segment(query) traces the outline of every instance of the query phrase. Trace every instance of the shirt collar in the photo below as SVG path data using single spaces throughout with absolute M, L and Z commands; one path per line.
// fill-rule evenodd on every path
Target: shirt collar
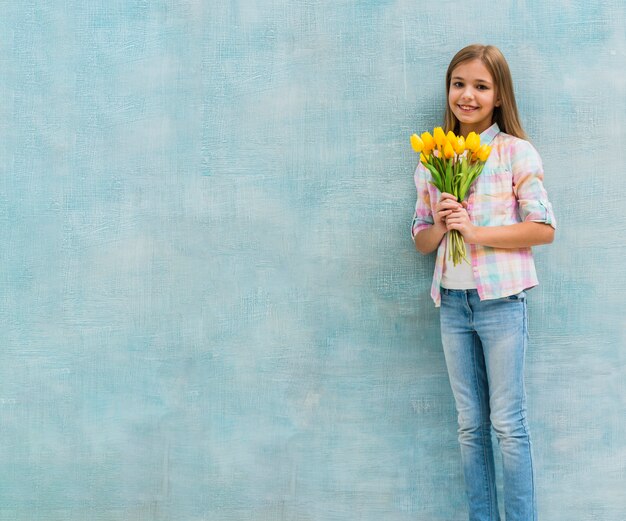
M 480 135 L 480 143 L 482 144 L 489 145 L 500 131 L 499 127 L 497 123 L 493 123 L 490 127 L 483 131 Z

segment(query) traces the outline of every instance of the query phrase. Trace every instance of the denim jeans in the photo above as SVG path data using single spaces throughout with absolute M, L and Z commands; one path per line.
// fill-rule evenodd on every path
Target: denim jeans
M 500 521 L 496 491 L 495 474 L 491 433 L 493 426 L 502 456 L 504 501 L 506 521 L 537 521 L 531 439 L 526 417 L 526 395 L 524 383 L 524 361 L 528 337 L 526 297 L 525 292 L 498 299 L 480 301 L 477 290 L 451 290 L 442 288 L 440 313 L 442 342 L 449 377 L 458 415 L 458 437 L 460 445 L 465 484 L 471 521 Z

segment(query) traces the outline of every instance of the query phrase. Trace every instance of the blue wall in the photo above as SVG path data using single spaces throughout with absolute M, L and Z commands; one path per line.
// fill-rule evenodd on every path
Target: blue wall
M 544 159 L 547 187 L 561 224 L 554 244 L 535 249 L 541 285 L 530 293 L 531 343 L 527 363 L 530 423 L 533 431 L 541 518 L 553 521 L 626 520 L 626 448 L 624 187 L 626 90 L 625 8 L 622 1 L 586 2 L 439 2 L 436 6 L 412 1 L 263 0 L 216 2 L 193 0 L 111 0 L 106 2 L 21 0 L 0 2 L 0 518 L 9 521 L 202 521 L 458 521 L 466 519 L 454 408 L 438 334 L 438 313 L 428 296 L 434 260 L 415 253 L 408 233 L 414 205 L 413 172 L 416 162 L 407 136 L 440 123 L 444 101 L 443 72 L 455 50 L 476 41 L 498 45 L 510 61 L 525 127 Z

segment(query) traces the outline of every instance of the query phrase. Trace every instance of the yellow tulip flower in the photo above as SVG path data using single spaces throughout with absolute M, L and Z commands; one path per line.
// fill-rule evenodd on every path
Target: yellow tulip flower
M 435 146 L 435 144 L 433 136 L 428 132 L 425 132 L 421 134 L 421 139 L 424 144 L 424 150 L 429 152 L 433 150 Z
M 439 146 L 443 146 L 445 141 L 445 134 L 442 128 L 443 127 L 436 127 L 433 132 L 434 142 Z
M 424 148 L 424 144 L 422 140 L 416 135 L 418 134 L 412 134 L 410 138 L 411 145 L 413 149 L 416 153 L 421 153 Z
M 455 152 L 453 147 L 451 143 L 446 141 L 443 151 L 445 158 L 449 159 L 453 157 Z
M 422 153 L 420 155 L 420 162 L 424 164 L 424 165 L 427 164 L 429 157 L 429 155 L 424 155 L 426 154 Z
M 457 143 L 455 147 L 454 148 L 457 155 L 462 155 L 465 150 L 465 140 L 463 136 L 461 136 L 457 138 Z
M 489 156 L 491 152 L 491 148 L 487 145 L 482 145 L 477 151 L 477 156 L 479 160 L 485 162 Z
M 480 136 L 474 132 L 470 132 L 465 140 L 465 148 L 471 151 L 474 152 L 479 148 L 480 144 Z
M 456 135 L 451 131 L 449 131 L 446 135 L 446 137 L 447 141 L 451 144 L 454 149 L 456 149 L 458 139 Z

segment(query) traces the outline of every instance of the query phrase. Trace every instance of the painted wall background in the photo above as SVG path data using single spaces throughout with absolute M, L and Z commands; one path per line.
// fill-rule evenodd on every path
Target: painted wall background
M 434 260 L 415 253 L 408 232 L 414 204 L 413 171 L 416 161 L 407 136 L 439 123 L 444 103 L 443 73 L 455 50 L 476 41 L 498 45 L 510 61 L 524 124 L 544 160 L 547 187 L 560 224 L 555 243 L 535 249 L 541 285 L 530 293 L 531 346 L 527 357 L 527 380 L 542 519 L 555 521 L 626 520 L 624 196 L 626 66 L 625 10 L 622 2 L 540 1 L 419 4 L 411 1 L 254 0 L 249 1 L 0 1 L 0 495 L 0 520 L 365 521 L 466 520 L 454 406 L 440 346 L 437 312 L 428 296 Z

